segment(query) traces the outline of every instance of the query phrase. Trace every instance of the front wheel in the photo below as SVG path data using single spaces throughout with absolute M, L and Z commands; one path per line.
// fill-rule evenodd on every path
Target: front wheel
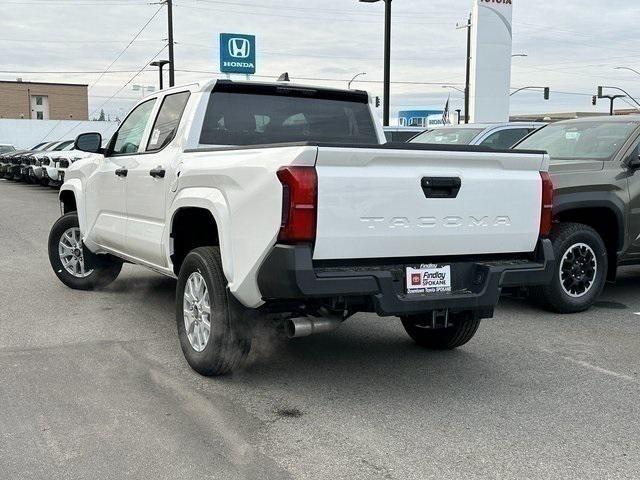
M 447 321 L 447 327 L 433 328 L 432 316 L 429 314 L 402 318 L 402 324 L 409 336 L 420 346 L 434 350 L 451 350 L 462 346 L 470 341 L 477 331 L 481 321 L 479 317 L 472 312 L 460 312 L 462 313 L 449 314 Z
M 241 365 L 250 351 L 253 332 L 253 310 L 244 307 L 230 292 L 223 272 L 219 248 L 215 247 L 199 247 L 189 253 L 181 266 L 178 279 L 176 301 L 176 318 L 179 338 L 184 355 L 191 368 L 204 376 L 215 376 L 230 373 Z
M 82 290 L 90 290 L 107 286 L 116 279 L 122 269 L 122 262 L 111 257 L 95 255 L 86 248 L 82 241 L 77 213 L 73 212 L 65 215 L 58 219 L 51 230 L 48 243 L 48 250 L 50 263 L 56 275 L 64 284 L 73 289 Z
M 605 285 L 608 268 L 608 257 L 606 247 L 600 235 L 592 228 L 586 225 L 575 223 L 560 223 L 554 227 L 550 235 L 553 245 L 556 262 L 556 272 L 550 285 L 532 288 L 532 295 L 543 307 L 558 313 L 575 313 L 584 311 L 591 307 L 600 295 Z

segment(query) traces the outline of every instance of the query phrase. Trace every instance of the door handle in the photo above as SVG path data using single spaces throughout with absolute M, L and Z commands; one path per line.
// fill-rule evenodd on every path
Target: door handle
M 149 171 L 150 176 L 156 178 L 164 178 L 166 173 L 165 169 L 163 169 L 160 165 L 156 168 Z
M 120 168 L 115 170 L 115 174 L 120 177 L 127 177 L 128 171 L 126 168 Z
M 421 185 L 426 198 L 456 198 L 461 188 L 461 179 L 457 177 L 423 177 L 421 183 Z

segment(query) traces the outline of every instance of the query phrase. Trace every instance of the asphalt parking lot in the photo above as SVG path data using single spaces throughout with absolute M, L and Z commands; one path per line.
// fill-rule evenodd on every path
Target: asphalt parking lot
M 523 301 L 505 298 L 493 319 L 485 321 L 474 341 L 456 352 L 437 353 L 421 350 L 412 343 L 398 321 L 360 314 L 334 333 L 289 342 L 272 336 L 259 341 L 247 368 L 229 378 L 202 378 L 189 369 L 179 348 L 174 319 L 174 282 L 138 267 L 126 266 L 118 280 L 102 292 L 78 292 L 65 288 L 49 268 L 46 247 L 48 232 L 59 212 L 55 190 L 0 180 L 0 404 L 0 479 L 134 478 L 297 479 L 555 478 L 640 478 L 640 294 L 640 268 L 624 270 L 618 283 L 608 287 L 598 307 L 585 314 L 563 317 L 542 312 Z

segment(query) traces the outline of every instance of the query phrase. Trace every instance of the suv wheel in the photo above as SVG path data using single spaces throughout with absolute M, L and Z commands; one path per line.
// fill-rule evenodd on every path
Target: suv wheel
M 558 313 L 575 313 L 584 311 L 590 308 L 600 295 L 605 285 L 608 268 L 608 259 L 606 247 L 600 235 L 592 228 L 586 225 L 574 223 L 560 223 L 554 227 L 550 236 L 554 248 L 556 264 L 556 272 L 550 285 L 532 289 L 532 296 L 546 308 Z
M 197 372 L 206 376 L 215 376 L 229 373 L 240 366 L 250 351 L 254 324 L 252 316 L 253 310 L 245 307 L 229 292 L 226 279 L 223 273 L 219 248 L 215 247 L 201 247 L 195 249 L 188 254 L 181 267 L 178 279 L 176 301 L 176 320 L 181 347 L 188 364 Z
M 460 312 L 462 313 L 450 314 L 448 319 L 449 325 L 447 328 L 432 328 L 432 319 L 431 315 L 405 317 L 401 318 L 403 326 L 408 334 L 418 345 L 435 350 L 451 350 L 459 347 L 469 342 L 473 337 L 477 331 L 480 324 L 480 318 L 472 312 Z
M 48 250 L 50 263 L 57 277 L 66 285 L 71 288 L 81 290 L 90 290 L 106 286 L 114 281 L 120 273 L 122 266 L 122 262 L 107 256 L 98 256 L 89 251 L 82 242 L 77 213 L 73 212 L 65 215 L 58 220 L 51 229 L 48 244 Z

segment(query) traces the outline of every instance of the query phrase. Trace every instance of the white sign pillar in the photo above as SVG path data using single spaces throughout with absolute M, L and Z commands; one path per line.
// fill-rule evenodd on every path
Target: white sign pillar
M 470 122 L 474 123 L 491 122 L 505 122 L 509 120 L 512 42 L 512 0 L 474 0 L 472 19 L 471 75 L 470 86 Z

